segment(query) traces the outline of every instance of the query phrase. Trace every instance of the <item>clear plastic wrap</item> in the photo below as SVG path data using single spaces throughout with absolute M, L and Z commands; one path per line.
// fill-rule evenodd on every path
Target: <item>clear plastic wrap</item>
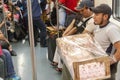
M 91 36 L 87 34 L 79 34 L 79 35 L 65 36 L 67 37 L 58 38 L 57 41 L 57 47 L 58 45 L 60 52 L 63 54 L 61 55 L 66 55 L 70 57 L 76 57 L 75 60 L 76 58 L 78 62 L 79 58 L 81 60 L 88 59 L 94 56 L 94 57 L 107 56 L 107 55 L 98 43 L 94 40 L 93 41 L 93 37 L 92 39 Z
M 88 34 L 78 34 L 80 35 L 65 36 L 67 37 L 58 38 L 57 41 L 58 51 L 62 59 L 70 72 L 73 78 L 74 78 L 73 63 L 74 62 L 80 62 L 96 58 L 104 56 L 108 56 L 104 51 L 100 45 Z

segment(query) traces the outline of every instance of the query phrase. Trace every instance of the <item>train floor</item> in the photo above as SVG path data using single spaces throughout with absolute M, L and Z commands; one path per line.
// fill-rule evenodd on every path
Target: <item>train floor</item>
M 13 58 L 12 56 L 14 64 L 16 73 L 21 77 L 21 80 L 33 80 L 32 67 L 32 62 L 30 48 L 29 43 L 26 41 L 24 44 L 20 41 L 16 43 L 12 43 L 13 49 L 17 52 L 17 56 L 13 56 Z M 43 48 L 39 46 L 41 45 L 38 42 L 38 44 L 35 48 L 35 54 L 36 60 L 35 58 L 36 62 L 35 61 L 36 65 L 36 70 L 37 76 L 37 80 L 62 80 L 61 75 L 61 73 L 57 72 L 54 67 L 50 65 L 50 61 L 48 59 L 48 55 L 47 57 L 48 53 L 47 48 Z M 120 63 L 119 61 L 118 66 L 116 77 L 116 80 L 120 80 Z
M 20 40 L 20 42 L 14 43 L 12 43 L 13 49 L 17 52 L 17 56 L 13 56 L 13 58 L 12 56 L 14 64 L 16 73 L 21 77 L 21 80 L 33 80 L 32 67 L 32 63 L 31 59 L 32 61 L 31 55 L 29 43 L 27 41 L 23 44 Z M 41 45 L 38 43 L 38 44 L 35 48 L 35 54 L 36 58 L 35 61 L 36 59 L 35 65 L 36 63 L 36 70 L 35 70 L 37 74 L 37 80 L 61 80 L 61 73 L 57 72 L 54 67 L 50 65 L 50 62 L 47 57 L 47 48 L 43 48 L 39 46 Z

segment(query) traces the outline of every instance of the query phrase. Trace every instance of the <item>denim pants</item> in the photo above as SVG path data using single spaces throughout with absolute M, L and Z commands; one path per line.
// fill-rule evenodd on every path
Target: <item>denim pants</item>
M 12 58 L 8 50 L 4 49 L 2 49 L 5 63 L 7 72 L 7 75 L 4 77 L 9 78 L 11 76 L 15 75 L 15 72 L 12 60 Z
M 40 19 L 34 20 L 33 21 L 33 28 L 35 29 L 34 32 L 35 33 L 35 30 L 38 29 L 37 31 L 40 30 L 40 44 L 42 45 L 46 45 L 46 37 L 47 35 L 46 30 L 46 26 L 43 21 L 39 18 Z M 34 37 L 36 38 L 36 36 L 34 33 Z M 36 40 L 37 39 L 35 39 L 35 40 Z
M 59 10 L 59 26 L 63 26 L 64 28 L 65 24 L 66 16 L 66 12 L 64 8 L 63 10 L 62 6 Z

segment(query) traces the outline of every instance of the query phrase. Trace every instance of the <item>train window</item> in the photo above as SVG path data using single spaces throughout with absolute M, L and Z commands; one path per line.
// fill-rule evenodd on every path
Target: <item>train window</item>
M 120 0 L 113 0 L 113 17 L 116 19 L 120 20 Z

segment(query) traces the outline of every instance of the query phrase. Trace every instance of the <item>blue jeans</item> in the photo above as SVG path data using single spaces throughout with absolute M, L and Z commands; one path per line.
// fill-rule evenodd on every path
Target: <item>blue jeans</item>
M 46 30 L 46 26 L 43 21 L 39 18 L 40 19 L 34 20 L 33 21 L 33 25 L 34 31 L 35 34 L 36 28 L 37 29 L 39 29 L 36 31 L 40 30 L 40 44 L 42 45 L 46 45 L 47 44 L 46 41 L 46 37 L 47 35 Z M 36 38 L 36 36 L 34 33 L 34 36 Z M 36 40 L 36 39 L 35 39 L 35 40 Z
M 66 14 L 66 13 L 65 9 L 61 8 L 59 10 L 59 26 L 65 26 Z
M 5 63 L 6 67 L 7 73 L 5 77 L 8 78 L 16 74 L 15 73 L 15 72 L 12 60 L 12 58 L 9 51 L 5 49 L 2 49 Z

